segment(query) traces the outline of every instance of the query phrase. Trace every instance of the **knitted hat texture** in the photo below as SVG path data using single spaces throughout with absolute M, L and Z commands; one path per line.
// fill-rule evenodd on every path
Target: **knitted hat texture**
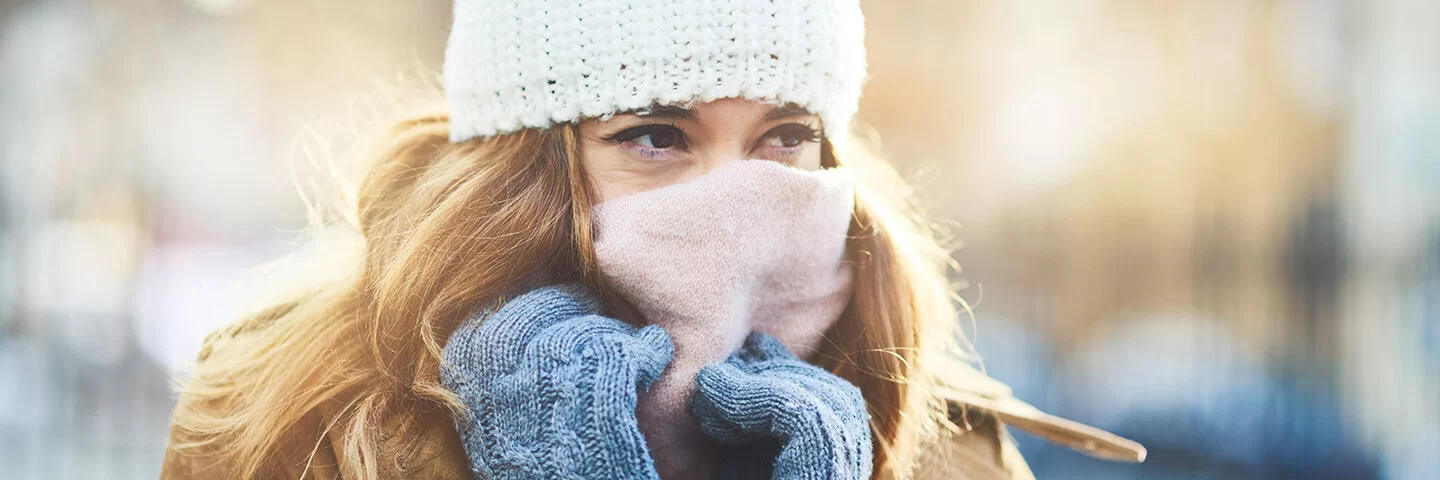
M 657 104 L 685 105 L 735 97 L 780 104 L 793 103 L 820 116 L 829 132 L 844 132 L 854 115 L 866 75 L 863 18 L 857 0 L 455 0 L 453 26 L 446 53 L 444 73 L 451 114 L 451 141 L 460 141 L 595 117 L 605 118 L 616 113 L 641 110 Z

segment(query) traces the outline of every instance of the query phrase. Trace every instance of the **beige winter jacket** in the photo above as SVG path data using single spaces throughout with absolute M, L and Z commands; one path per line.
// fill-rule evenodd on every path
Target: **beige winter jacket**
M 1030 479 L 1034 478 L 1007 431 L 1007 424 L 1099 458 L 1135 462 L 1144 460 L 1145 450 L 1139 444 L 1100 430 L 1046 414 L 1015 398 L 1008 387 L 976 370 L 965 370 L 956 378 L 947 379 L 956 386 L 946 397 L 957 399 L 952 405 L 951 413 L 957 424 L 967 426 L 968 431 L 946 437 L 925 447 L 914 477 L 918 480 L 945 479 L 990 480 Z M 427 439 L 415 451 L 403 451 L 388 445 L 402 445 L 410 442 L 381 443 L 381 457 L 391 461 L 379 467 L 379 477 L 386 479 L 412 478 L 446 480 L 469 480 L 473 478 L 465 453 L 448 411 L 438 409 L 427 412 L 414 412 L 413 419 L 419 421 Z M 296 435 L 267 468 L 264 478 L 303 478 L 342 479 L 337 466 L 343 452 L 339 433 L 329 431 L 317 445 L 314 435 Z M 183 431 L 173 428 L 163 463 L 161 479 L 228 479 L 236 476 L 222 458 L 192 453 L 184 456 L 174 448 L 176 443 L 188 440 Z M 324 432 L 336 412 L 322 410 L 316 412 L 299 427 L 302 431 Z M 223 354 L 223 338 L 213 337 L 206 342 L 211 356 Z M 182 394 L 177 408 L 206 408 L 191 402 Z

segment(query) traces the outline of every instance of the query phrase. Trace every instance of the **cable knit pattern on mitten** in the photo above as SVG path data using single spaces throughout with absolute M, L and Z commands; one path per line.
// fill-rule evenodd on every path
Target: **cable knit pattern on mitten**
M 858 388 L 827 371 L 798 359 L 773 337 L 759 332 L 750 335 L 741 350 L 724 362 L 707 366 L 696 377 L 698 388 L 691 407 L 706 434 L 723 445 L 752 447 L 778 441 L 778 455 L 773 457 L 773 478 L 785 480 L 869 479 L 872 468 L 872 445 L 866 404 Z M 763 462 L 772 457 L 751 454 L 727 456 L 726 462 Z M 753 472 L 766 465 L 723 466 L 721 472 Z
M 639 328 L 598 314 L 600 302 L 583 286 L 569 285 L 536 289 L 510 301 L 492 315 L 479 315 L 466 322 L 452 335 L 444 349 L 443 384 L 458 395 L 468 414 L 455 420 L 474 472 L 479 478 L 535 480 L 557 478 L 614 479 L 659 479 L 634 415 L 639 393 L 649 388 L 671 359 L 673 347 L 667 334 L 657 326 Z
M 844 132 L 857 108 L 866 73 L 863 17 L 857 0 L 456 0 L 453 27 L 445 55 L 444 73 L 451 112 L 451 140 L 459 141 L 649 107 L 653 104 L 680 104 L 736 97 L 799 105 L 820 116 L 827 131 Z

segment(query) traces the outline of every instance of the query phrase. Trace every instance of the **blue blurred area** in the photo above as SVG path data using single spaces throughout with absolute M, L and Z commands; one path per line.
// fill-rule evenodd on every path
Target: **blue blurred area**
M 1163 344 L 1137 344 L 1134 337 L 1103 340 L 1099 350 L 1080 355 L 1097 355 L 1106 372 L 1104 380 L 1080 382 L 1067 381 L 1065 363 L 1046 356 L 1050 349 L 1036 343 L 1023 330 L 990 335 L 990 347 L 1011 352 L 988 358 L 989 373 L 1009 383 L 1022 398 L 1038 399 L 1035 403 L 1044 410 L 1095 425 L 1145 444 L 1150 454 L 1144 466 L 1101 462 L 1022 433 L 1016 434 L 1022 450 L 1039 478 L 1280 478 L 1351 479 L 1382 478 L 1379 459 L 1356 442 L 1357 432 L 1347 425 L 1332 381 L 1308 373 L 1246 365 L 1199 364 L 1198 370 L 1157 372 L 1156 367 L 1193 362 L 1186 350 Z M 1192 332 L 1149 332 L 1143 336 L 1175 337 L 1177 342 L 1205 338 Z M 1182 376 L 1157 382 L 1152 378 L 1157 374 Z M 1225 347 L 1213 345 L 1212 353 L 1223 354 Z M 1189 324 L 1177 322 L 1168 326 L 1185 328 Z M 1186 378 L 1190 374 L 1209 378 Z

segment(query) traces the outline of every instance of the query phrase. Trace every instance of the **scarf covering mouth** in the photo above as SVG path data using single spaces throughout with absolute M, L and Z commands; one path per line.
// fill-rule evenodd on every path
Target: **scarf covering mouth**
M 593 207 L 597 234 L 594 246 L 600 271 L 609 288 L 633 305 L 647 324 L 658 324 L 672 336 L 676 356 L 653 387 L 642 396 L 636 413 L 659 472 L 665 478 L 703 478 L 713 466 L 716 447 L 701 432 L 689 409 L 696 374 L 702 366 L 722 361 L 739 348 L 751 330 L 772 334 L 799 357 L 809 359 L 848 303 L 853 276 L 845 259 L 847 236 L 854 208 L 854 181 L 849 170 L 842 168 L 808 171 L 767 160 L 731 161 L 688 181 L 604 202 Z

